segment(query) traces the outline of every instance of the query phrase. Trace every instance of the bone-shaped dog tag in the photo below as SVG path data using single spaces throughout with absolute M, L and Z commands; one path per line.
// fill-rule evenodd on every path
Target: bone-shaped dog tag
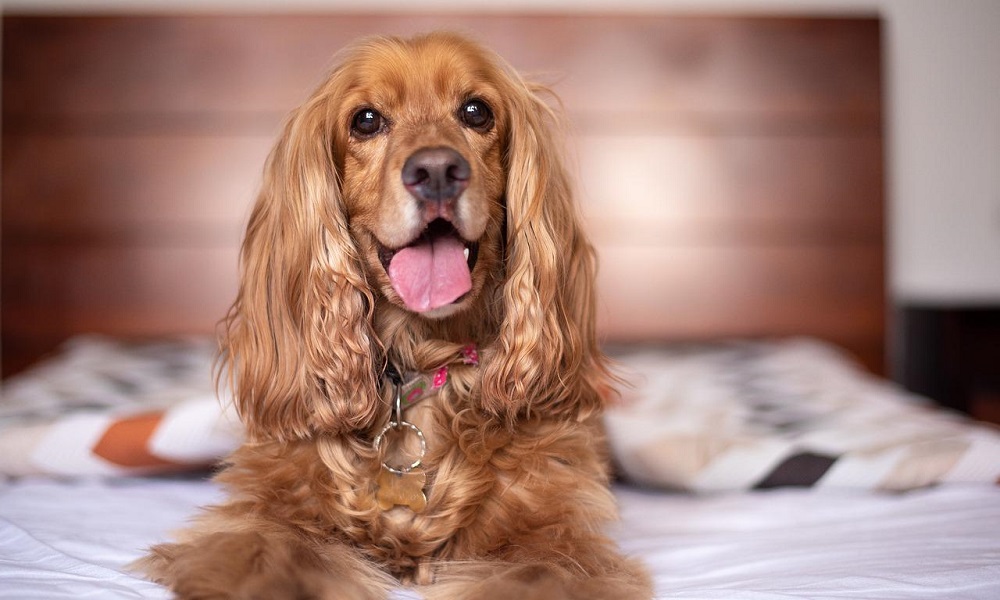
M 405 506 L 416 512 L 421 512 L 426 506 L 427 500 L 423 490 L 426 483 L 426 474 L 422 469 L 416 468 L 404 473 L 395 473 L 384 467 L 380 470 L 377 480 L 377 486 L 376 499 L 381 510 L 385 511 L 397 506 Z

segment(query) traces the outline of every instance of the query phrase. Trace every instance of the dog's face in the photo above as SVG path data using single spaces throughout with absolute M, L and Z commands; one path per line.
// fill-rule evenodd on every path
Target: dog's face
M 417 44 L 390 46 L 357 55 L 345 70 L 352 76 L 338 110 L 334 135 L 335 156 L 341 175 L 341 193 L 347 212 L 351 233 L 359 249 L 372 288 L 390 302 L 430 318 L 443 318 L 476 303 L 490 274 L 498 266 L 503 232 L 505 180 L 502 155 L 507 128 L 507 112 L 499 82 L 490 76 L 497 69 L 475 47 L 447 38 L 428 38 Z

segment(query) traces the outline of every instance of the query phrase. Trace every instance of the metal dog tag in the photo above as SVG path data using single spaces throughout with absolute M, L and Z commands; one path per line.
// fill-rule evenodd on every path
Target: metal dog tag
M 426 508 L 427 500 L 423 490 L 426 483 L 426 473 L 421 469 L 412 469 L 405 473 L 395 473 L 384 467 L 380 470 L 377 483 L 376 499 L 381 510 L 389 510 L 397 506 L 404 506 L 415 512 L 421 512 Z
M 397 506 L 405 506 L 416 512 L 421 512 L 426 507 L 427 501 L 424 489 L 426 482 L 426 473 L 420 467 L 423 457 L 426 452 L 426 443 L 423 433 L 417 426 L 402 420 L 401 411 L 401 385 L 396 385 L 396 402 L 389 422 L 375 438 L 373 444 L 380 457 L 386 452 L 385 443 L 390 437 L 397 436 L 395 447 L 402 448 L 400 436 L 406 436 L 408 432 L 415 435 L 419 444 L 419 452 L 415 460 L 408 464 L 393 466 L 388 459 L 384 459 L 376 483 L 376 500 L 381 510 L 389 510 Z

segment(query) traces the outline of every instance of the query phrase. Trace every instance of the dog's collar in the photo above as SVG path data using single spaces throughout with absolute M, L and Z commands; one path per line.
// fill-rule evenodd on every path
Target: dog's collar
M 384 372 L 385 378 L 399 390 L 401 410 L 405 410 L 422 400 L 439 392 L 448 383 L 449 365 L 460 364 L 475 366 L 479 366 L 479 357 L 478 350 L 475 344 L 468 344 L 459 351 L 453 360 L 431 371 L 407 373 L 403 375 L 392 362 L 387 360 Z
M 479 358 L 477 348 L 471 344 L 463 347 L 451 361 L 431 372 L 410 374 L 405 378 L 393 363 L 387 360 L 383 376 L 390 381 L 395 389 L 395 399 L 388 422 L 374 438 L 373 447 L 381 463 L 374 496 L 380 510 L 390 510 L 398 506 L 404 506 L 415 512 L 421 512 L 428 505 L 425 490 L 427 475 L 422 463 L 427 447 L 423 433 L 418 426 L 404 420 L 403 415 L 406 408 L 441 390 L 447 384 L 449 366 L 460 364 L 478 366 Z M 404 459 L 398 457 L 390 458 L 386 457 L 386 446 L 394 442 L 388 438 L 394 438 L 397 445 L 401 436 L 414 435 L 419 443 L 419 450 L 415 457 Z

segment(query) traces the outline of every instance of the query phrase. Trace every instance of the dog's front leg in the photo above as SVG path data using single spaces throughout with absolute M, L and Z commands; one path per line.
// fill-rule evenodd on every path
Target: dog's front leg
M 274 532 L 244 531 L 208 533 L 181 543 L 165 544 L 153 547 L 149 555 L 132 565 L 155 581 L 170 588 L 179 600 L 382 600 L 393 581 L 348 547 L 336 544 L 313 549 L 293 536 Z
M 548 556 L 535 552 L 519 557 L 516 562 L 500 561 L 461 562 L 443 568 L 435 584 L 421 590 L 429 600 L 649 600 L 652 596 L 652 583 L 644 568 L 637 562 L 624 557 L 603 544 L 597 544 L 592 547 L 579 550 L 593 553 L 584 560 L 599 563 L 601 567 L 588 569 L 564 556 Z

